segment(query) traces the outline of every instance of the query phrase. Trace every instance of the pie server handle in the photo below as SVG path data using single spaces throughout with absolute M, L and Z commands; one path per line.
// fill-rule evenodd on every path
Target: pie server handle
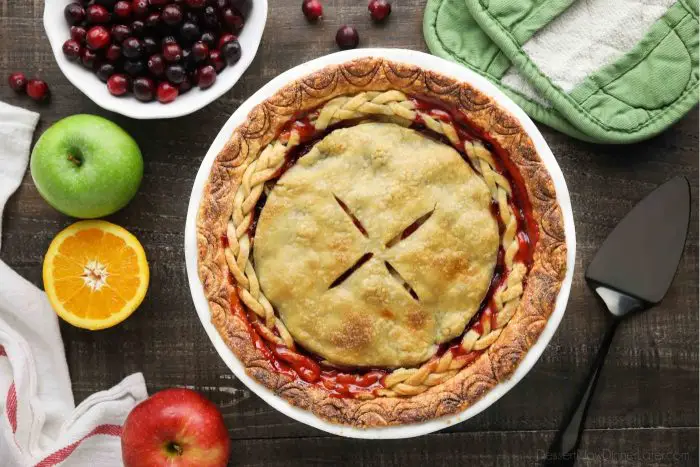
M 575 404 L 567 415 L 548 452 L 541 466 L 574 466 L 582 432 L 588 409 L 599 377 L 620 319 L 614 318 L 608 328 L 591 369 L 579 393 Z

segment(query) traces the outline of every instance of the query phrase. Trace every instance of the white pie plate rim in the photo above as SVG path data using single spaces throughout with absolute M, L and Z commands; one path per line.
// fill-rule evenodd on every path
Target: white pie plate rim
M 573 216 L 569 194 L 563 174 L 543 136 L 524 111 L 486 79 L 466 68 L 438 57 L 415 51 L 400 49 L 381 49 L 377 48 L 346 51 L 330 54 L 299 65 L 279 75 L 264 86 L 240 106 L 224 125 L 209 149 L 201 165 L 195 180 L 188 209 L 185 231 L 185 252 L 187 273 L 194 304 L 201 322 L 218 353 L 237 378 L 272 407 L 295 420 L 329 433 L 351 438 L 380 439 L 397 439 L 414 437 L 437 431 L 466 420 L 478 414 L 494 403 L 520 381 L 534 365 L 541 355 L 555 332 L 565 311 L 573 278 L 576 242 Z M 209 306 L 197 270 L 197 250 L 196 221 L 204 187 L 216 156 L 224 146 L 235 128 L 242 123 L 253 108 L 288 83 L 328 65 L 346 62 L 353 59 L 368 56 L 379 57 L 420 66 L 425 69 L 433 70 L 469 83 L 492 98 L 518 120 L 529 135 L 554 182 L 558 201 L 563 212 L 567 247 L 567 271 L 556 302 L 555 308 L 538 340 L 529 350 L 509 380 L 499 384 L 491 390 L 479 401 L 458 414 L 419 423 L 379 428 L 360 429 L 332 423 L 318 417 L 311 412 L 292 405 L 246 374 L 244 366 L 227 346 L 211 322 Z

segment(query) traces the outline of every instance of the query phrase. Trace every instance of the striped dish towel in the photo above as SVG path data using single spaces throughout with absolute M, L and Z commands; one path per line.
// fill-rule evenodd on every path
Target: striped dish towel
M 48 301 L 45 294 L 0 261 L 0 467 L 29 466 L 51 467 L 122 466 L 120 438 L 122 424 L 132 407 L 147 396 L 144 380 L 140 373 L 129 376 L 111 389 L 94 394 L 75 407 L 67 364 L 57 318 Z M 39 115 L 35 113 L 0 102 L 0 221 L 4 204 L 19 185 L 26 169 L 32 137 Z

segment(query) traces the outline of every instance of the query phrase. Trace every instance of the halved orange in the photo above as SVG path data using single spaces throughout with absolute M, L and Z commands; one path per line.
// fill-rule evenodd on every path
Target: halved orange
M 43 269 L 44 287 L 51 305 L 60 317 L 75 326 L 92 330 L 104 329 L 116 325 L 131 315 L 144 299 L 149 284 L 149 268 L 143 248 L 137 239 L 124 228 L 105 221 L 93 220 L 74 223 L 59 233 L 52 242 L 44 258 Z

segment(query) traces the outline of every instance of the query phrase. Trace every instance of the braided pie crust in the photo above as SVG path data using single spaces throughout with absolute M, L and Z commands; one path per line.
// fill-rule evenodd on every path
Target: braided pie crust
M 197 223 L 199 273 L 211 311 L 213 324 L 252 377 L 289 402 L 331 422 L 359 427 L 374 427 L 418 422 L 461 412 L 510 375 L 543 330 L 554 306 L 566 269 L 566 249 L 563 220 L 552 181 L 533 144 L 517 120 L 469 84 L 414 66 L 377 58 L 364 58 L 322 69 L 288 85 L 253 109 L 244 123 L 239 126 L 215 160 L 204 192 Z M 256 322 L 255 330 L 266 344 L 294 349 L 296 343 L 262 290 L 252 261 L 250 229 L 255 220 L 255 209 L 268 181 L 276 179 L 290 149 L 300 144 L 300 136 L 296 131 L 280 134 L 287 123 L 299 115 L 316 109 L 312 123 L 317 131 L 340 122 L 367 118 L 407 126 L 419 118 L 425 127 L 461 149 L 487 186 L 503 226 L 501 241 L 507 278 L 493 295 L 494 319 L 481 320 L 481 326 L 467 329 L 459 344 L 466 355 L 448 352 L 414 367 L 388 370 L 381 389 L 352 398 L 335 397 L 324 388 L 277 370 L 251 332 L 251 326 L 241 309 L 248 308 Z M 424 96 L 464 114 L 472 125 L 486 133 L 492 141 L 505 151 L 521 177 L 539 233 L 529 270 L 518 258 L 517 218 L 509 201 L 513 191 L 508 180 L 499 173 L 492 153 L 478 141 L 461 142 L 453 123 L 420 110 L 408 96 Z

